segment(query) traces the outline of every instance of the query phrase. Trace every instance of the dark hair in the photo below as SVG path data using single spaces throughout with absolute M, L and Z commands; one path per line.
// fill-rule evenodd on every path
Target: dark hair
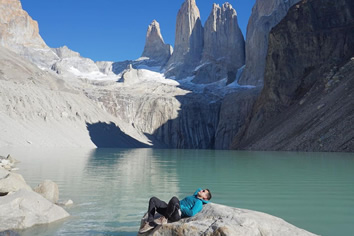
M 207 198 L 209 201 L 212 197 L 211 193 L 209 189 L 205 189 L 208 191 Z

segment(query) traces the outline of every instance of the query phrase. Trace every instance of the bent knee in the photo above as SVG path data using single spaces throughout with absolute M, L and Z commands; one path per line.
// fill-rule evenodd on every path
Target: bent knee
M 151 203 L 152 202 L 156 202 L 161 200 L 156 197 L 151 197 L 149 201 Z

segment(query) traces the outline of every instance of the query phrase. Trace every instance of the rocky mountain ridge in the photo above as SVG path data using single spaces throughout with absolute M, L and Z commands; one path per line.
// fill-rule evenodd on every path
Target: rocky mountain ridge
M 244 49 L 244 38 L 238 24 L 236 11 L 231 4 L 226 2 L 221 6 L 214 4 L 204 27 L 201 23 L 199 10 L 196 4 L 195 0 L 186 0 L 182 5 L 178 13 L 176 21 L 176 25 L 175 46 L 174 51 L 169 61 L 165 67 L 165 73 L 166 77 L 174 76 L 178 80 L 190 76 L 195 76 L 193 83 L 204 84 L 212 83 L 226 78 L 231 82 L 235 80 L 237 70 L 244 65 L 245 56 Z
M 21 145 L 58 145 L 128 147 L 206 148 L 225 149 L 233 148 L 259 150 L 305 150 L 352 151 L 351 132 L 339 139 L 337 145 L 324 145 L 322 140 L 329 135 L 337 136 L 342 128 L 336 128 L 352 122 L 349 106 L 343 106 L 344 121 L 337 126 L 332 123 L 325 127 L 332 131 L 311 136 L 311 140 L 315 137 L 322 142 L 319 147 L 295 145 L 297 137 L 291 130 L 298 132 L 303 143 L 307 142 L 308 133 L 297 127 L 303 126 L 303 120 L 314 122 L 316 126 L 323 127 L 324 123 L 309 112 L 303 118 L 292 114 L 302 111 L 292 104 L 306 105 L 308 100 L 315 99 L 318 94 L 310 99 L 301 97 L 313 90 L 306 81 L 313 83 L 322 76 L 335 73 L 335 78 L 351 76 L 351 62 L 343 59 L 343 50 L 338 50 L 340 59 L 335 66 L 323 69 L 330 57 L 312 58 L 311 54 L 322 55 L 323 42 L 308 38 L 297 40 L 295 36 L 302 36 L 304 22 L 298 25 L 299 18 L 286 17 L 281 24 L 292 26 L 291 30 L 275 26 L 270 36 L 269 47 L 262 41 L 269 33 L 271 23 L 276 25 L 294 2 L 282 0 L 271 0 L 257 1 L 249 24 L 248 35 L 246 45 L 237 23 L 237 13 L 228 2 L 221 6 L 214 4 L 210 15 L 204 27 L 200 24 L 200 16 L 195 0 L 185 0 L 177 16 L 175 50 L 164 43 L 158 22 L 153 20 L 147 31 L 146 43 L 142 57 L 134 61 L 112 62 L 94 62 L 67 48 L 51 49 L 45 45 L 39 51 L 40 43 L 36 46 L 21 42 L 16 46 L 16 38 L 25 37 L 20 33 L 21 25 L 15 25 L 15 31 L 9 26 L 19 18 L 28 17 L 28 23 L 32 20 L 22 9 L 19 0 L 13 1 L 0 0 L 0 11 L 6 11 L 8 7 L 14 12 L 12 18 L 0 18 L 0 36 L 3 54 L 0 65 L 0 77 L 3 88 L 0 94 L 3 104 L 2 130 L 8 133 L 25 131 L 27 138 L 21 138 Z M 253 45 L 263 42 L 260 51 L 268 51 L 268 58 L 250 59 L 247 55 L 256 49 Z M 331 5 L 327 4 L 305 15 L 314 15 L 330 11 Z M 18 135 L 12 134 L 11 138 L 4 138 L 0 145 L 15 145 Z M 264 84 L 258 75 L 263 62 L 266 66 L 266 80 Z M 291 45 L 286 44 L 290 39 L 296 50 L 303 50 L 303 54 L 288 54 Z M 350 81 L 328 79 L 329 87 L 334 88 L 341 81 L 345 81 L 346 87 Z M 38 32 L 38 25 L 34 23 L 25 26 L 32 32 Z M 41 42 L 40 34 L 34 34 L 34 39 L 26 35 L 28 41 Z M 300 42 L 305 45 L 316 45 L 312 51 L 298 46 Z M 306 80 L 293 71 L 312 74 Z M 349 96 L 353 91 L 350 86 L 340 92 Z M 349 19 L 351 15 L 342 15 L 339 10 L 335 17 Z M 289 114 L 299 119 L 287 124 Z M 298 58 L 302 61 L 288 66 L 288 62 Z M 272 129 L 282 122 L 286 123 L 283 128 Z M 264 137 L 282 145 L 269 144 Z M 14 32 L 12 37 L 1 37 L 8 34 L 7 30 Z M 51 100 L 51 86 L 56 86 L 54 94 Z M 292 11 L 307 5 L 296 4 Z M 330 41 L 335 37 L 330 33 L 325 36 Z M 336 114 L 330 113 L 328 120 L 335 119 Z M 301 107 L 311 111 L 315 105 Z M 315 103 L 320 110 L 327 105 Z M 24 68 L 15 73 L 10 68 Z M 238 86 L 241 82 L 255 86 Z M 351 44 L 346 43 L 344 49 L 351 49 Z M 279 70 L 279 64 L 290 71 Z M 324 65 L 318 65 L 314 62 L 323 60 Z M 82 142 L 75 142 L 75 137 L 81 137 Z M 253 70 L 254 76 L 244 79 Z M 283 138 L 294 145 L 284 144 Z M 32 62 L 43 70 L 33 68 Z M 329 32 L 336 31 L 336 28 L 327 28 Z M 253 64 L 260 67 L 249 70 Z M 45 141 L 36 137 L 46 136 Z M 73 137 L 65 141 L 66 136 Z M 276 31 L 282 32 L 280 37 Z M 324 99 L 332 97 L 326 95 Z

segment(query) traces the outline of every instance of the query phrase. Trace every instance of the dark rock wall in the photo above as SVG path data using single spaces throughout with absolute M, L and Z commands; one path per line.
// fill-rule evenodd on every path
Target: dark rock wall
M 202 94 L 191 94 L 178 98 L 177 98 L 181 103 L 181 108 L 177 118 L 170 120 L 155 131 L 153 135 L 156 140 L 165 144 L 170 148 L 195 149 L 213 149 L 215 146 L 215 134 L 219 120 L 220 106 L 221 103 L 219 99 L 214 101 L 207 96 Z
M 354 132 L 347 127 L 354 127 L 354 105 L 352 96 L 354 92 L 353 84 L 354 28 L 354 0 L 304 0 L 291 8 L 286 16 L 270 33 L 265 75 L 264 87 L 246 124 L 235 138 L 233 144 L 233 148 L 241 149 L 270 150 L 337 151 L 354 151 Z

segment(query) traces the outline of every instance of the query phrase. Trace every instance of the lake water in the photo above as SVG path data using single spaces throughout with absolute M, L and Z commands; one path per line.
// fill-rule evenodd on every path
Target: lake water
M 320 235 L 337 236 L 353 235 L 354 229 L 354 154 L 342 153 L 302 153 L 280 152 L 255 152 L 196 150 L 113 149 L 84 150 L 80 149 L 28 149 L 2 149 L 0 155 L 10 154 L 21 161 L 18 166 L 27 183 L 34 187 L 47 178 L 55 181 L 59 186 L 61 200 L 73 199 L 75 205 L 65 208 L 72 216 L 54 224 L 34 227 L 18 233 L 24 236 L 35 235 L 136 235 L 142 216 L 146 210 L 149 198 L 155 196 L 167 201 L 174 195 L 182 198 L 193 193 L 198 187 L 211 189 L 213 202 L 239 208 L 244 208 L 268 213 L 279 217 L 299 227 Z

